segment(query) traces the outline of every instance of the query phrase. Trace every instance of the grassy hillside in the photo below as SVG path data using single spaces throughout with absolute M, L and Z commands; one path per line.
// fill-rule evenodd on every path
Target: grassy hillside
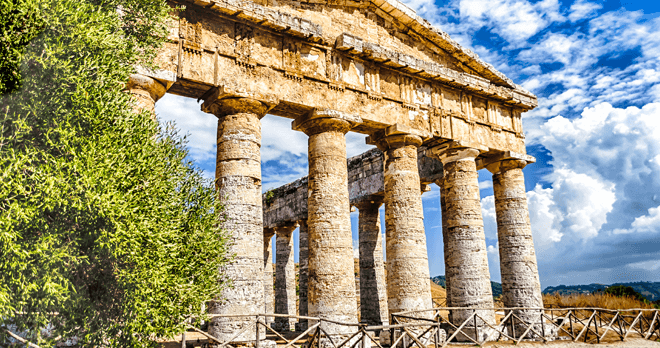
M 652 302 L 660 300 L 660 282 L 633 282 L 629 283 L 617 283 L 609 285 L 593 283 L 586 285 L 573 285 L 571 286 L 561 285 L 554 287 L 548 287 L 542 292 L 545 294 L 557 294 L 561 295 L 584 294 L 592 294 L 604 290 L 609 287 L 616 285 L 630 286 L 648 300 Z
M 547 308 L 562 308 L 585 307 L 591 307 L 611 309 L 625 309 L 654 308 L 654 305 L 649 303 L 645 303 L 629 297 L 618 297 L 610 294 L 604 293 L 584 294 L 586 293 L 578 294 L 561 295 L 558 293 L 553 294 L 544 294 L 543 297 L 544 306 Z

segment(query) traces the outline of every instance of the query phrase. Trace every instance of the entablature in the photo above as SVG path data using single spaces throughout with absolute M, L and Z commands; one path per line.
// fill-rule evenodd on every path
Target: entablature
M 352 130 L 370 135 L 395 124 L 403 125 L 434 138 L 469 141 L 503 151 L 525 152 L 521 113 L 536 106 L 536 98 L 518 87 L 510 88 L 476 75 L 450 69 L 443 65 L 389 49 L 344 32 L 331 42 L 323 38 L 323 25 L 246 0 L 196 0 L 180 13 L 180 20 L 171 28 L 169 40 L 157 58 L 161 67 L 176 74 L 177 80 L 169 92 L 190 97 L 205 99 L 216 94 L 218 89 L 251 95 L 259 95 L 274 101 L 270 113 L 294 119 L 307 115 L 314 110 L 331 110 L 360 117 L 363 121 Z

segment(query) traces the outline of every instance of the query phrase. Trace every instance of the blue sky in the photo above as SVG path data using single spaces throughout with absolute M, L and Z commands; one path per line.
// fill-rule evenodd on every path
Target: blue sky
M 528 152 L 539 160 L 525 169 L 529 206 L 542 286 L 599 282 L 660 281 L 660 1 L 460 0 L 404 0 L 421 16 L 448 33 L 463 46 L 470 48 L 509 77 L 539 97 L 539 107 L 523 115 Z M 307 175 L 307 138 L 303 133 L 290 130 L 290 120 L 268 115 L 263 119 L 262 170 L 264 191 Z M 216 117 L 202 113 L 195 100 L 167 95 L 155 106 L 161 121 L 174 121 L 189 137 L 190 156 L 211 178 L 214 172 Z M 422 195 L 431 275 L 444 275 L 443 249 L 438 187 L 432 184 L 432 190 Z M 493 193 L 490 173 L 481 170 L 479 178 L 491 276 L 493 280 L 500 280 Z M 347 143 L 349 157 L 372 148 L 364 143 L 364 135 L 349 132 Z M 354 245 L 357 245 L 357 211 L 352 216 Z

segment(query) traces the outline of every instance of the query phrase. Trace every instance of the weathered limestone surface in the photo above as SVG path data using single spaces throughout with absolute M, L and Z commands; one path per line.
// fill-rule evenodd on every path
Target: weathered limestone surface
M 275 234 L 275 229 L 265 228 L 264 231 L 264 286 L 265 308 L 265 313 L 269 314 L 271 313 L 275 313 L 275 304 L 274 281 L 274 273 L 272 260 L 273 256 L 273 247 L 272 238 Z M 265 319 L 268 324 L 274 322 L 274 317 L 266 317 Z
M 439 183 L 441 190 L 441 200 L 447 296 L 447 306 L 452 307 L 475 307 L 494 308 L 488 265 L 487 252 L 481 210 L 477 169 L 475 159 L 479 154 L 479 150 L 472 148 L 460 147 L 439 148 L 434 152 L 443 163 L 444 169 L 443 178 Z M 473 314 L 472 310 L 451 310 L 450 317 L 454 325 L 459 325 Z M 481 317 L 493 326 L 495 322 L 495 314 L 493 310 L 476 311 Z
M 186 6 L 171 23 L 168 39 L 156 60 L 164 70 L 150 77 L 132 77 L 126 88 L 137 96 L 139 108 L 153 110 L 153 104 L 168 87 L 171 93 L 205 100 L 202 109 L 219 117 L 216 184 L 227 209 L 225 225 L 235 241 L 228 252 L 236 254 L 235 262 L 222 271 L 235 283 L 221 295 L 227 300 L 215 304 L 209 312 L 255 314 L 265 309 L 268 282 L 264 282 L 264 228 L 276 228 L 303 220 L 308 220 L 308 277 L 301 274 L 301 315 L 304 295 L 308 301 L 306 314 L 355 323 L 357 317 L 349 207 L 376 196 L 385 196 L 387 224 L 390 312 L 425 308 L 431 306 L 420 190 L 426 184 L 438 181 L 442 189 L 443 228 L 449 305 L 492 307 L 492 302 L 476 170 L 495 163 L 488 160 L 508 152 L 526 156 L 521 114 L 537 106 L 536 98 L 396 0 L 335 1 L 323 0 L 173 0 L 173 4 Z M 538 277 L 535 264 L 530 272 L 533 250 L 521 174 L 515 168 L 500 173 L 494 170 L 501 254 L 510 303 L 536 303 Z M 309 135 L 309 176 L 261 197 L 260 146 L 260 119 L 267 112 L 295 120 L 292 127 Z M 376 150 L 346 161 L 345 134 L 349 130 L 371 135 L 387 155 Z M 208 331 L 222 339 L 243 325 L 243 319 L 215 318 Z M 455 310 L 451 319 L 459 324 L 470 312 Z M 429 145 L 445 165 L 426 156 L 426 149 Z M 479 311 L 484 320 L 494 323 L 493 311 Z M 343 334 L 341 327 L 330 325 L 324 329 L 332 334 Z M 236 340 L 254 340 L 255 333 L 248 330 Z M 382 320 L 383 310 L 377 290 L 379 316 L 368 320 Z M 289 289 L 284 285 L 287 301 L 286 311 L 291 314 Z M 282 278 L 288 279 L 288 260 Z M 172 77 L 168 83 L 155 75 Z
M 382 197 L 375 196 L 372 200 L 366 200 L 356 205 L 359 210 L 359 248 L 360 256 L 359 260 L 360 276 L 359 282 L 360 298 L 361 322 L 371 325 L 386 325 L 389 321 L 387 297 L 387 282 L 385 278 L 382 244 L 383 244 L 379 208 L 383 201 Z
M 433 308 L 429 282 L 429 273 L 420 186 L 417 161 L 417 148 L 422 144 L 422 140 L 419 136 L 407 134 L 394 134 L 375 138 L 376 145 L 385 153 L 384 180 L 384 192 L 386 237 L 388 310 L 393 313 Z
M 381 150 L 376 148 L 347 160 L 349 189 L 349 197 L 351 204 L 355 205 L 374 196 L 384 196 L 384 187 L 383 164 L 384 156 Z M 284 223 L 296 221 L 307 218 L 307 202 L 308 178 L 306 177 L 272 190 L 272 197 L 266 198 L 269 194 L 264 194 L 264 227 L 274 227 Z M 424 146 L 417 149 L 418 155 L 417 165 L 421 183 L 426 184 L 435 182 L 442 172 L 442 163 L 434 158 L 427 156 L 427 150 Z
M 242 93 L 267 96 L 276 101 L 270 113 L 294 119 L 303 117 L 313 110 L 329 109 L 362 117 L 364 122 L 355 125 L 354 131 L 369 135 L 398 123 L 428 136 L 472 142 L 501 151 L 524 152 L 521 113 L 537 106 L 536 97 L 518 86 L 470 51 L 465 49 L 449 38 L 447 34 L 431 26 L 403 4 L 394 0 L 346 1 L 340 4 L 328 1 L 264 1 L 256 2 L 245 0 L 176 0 L 175 4 L 186 5 L 185 11 L 177 12 L 180 18 L 172 23 L 168 39 L 157 59 L 162 68 L 176 75 L 176 81 L 171 89 L 172 93 L 202 99 L 215 89 L 230 93 Z
M 299 303 L 298 307 L 300 316 L 308 316 L 308 229 L 307 220 L 299 220 L 299 275 L 298 279 L 299 297 Z M 299 319 L 299 330 L 306 330 L 307 326 L 307 319 Z
M 353 256 L 350 221 L 350 210 L 348 193 L 345 133 L 351 128 L 351 122 L 333 117 L 317 117 L 313 115 L 296 125 L 298 130 L 305 132 L 308 136 L 309 185 L 308 212 L 308 314 L 315 317 L 353 323 L 357 323 L 357 306 L 355 298 L 355 283 L 353 271 Z M 350 332 L 350 327 L 324 323 L 322 328 L 332 335 Z
M 543 308 L 542 296 L 537 264 L 530 222 L 522 168 L 528 165 L 526 161 L 514 159 L 506 159 L 492 163 L 486 167 L 493 175 L 493 183 L 498 231 L 498 238 L 502 284 L 502 300 L 505 307 L 522 307 Z M 538 311 L 517 310 L 513 313 L 526 322 L 541 322 Z M 517 335 L 522 334 L 521 330 L 517 330 Z
M 139 112 L 148 111 L 155 117 L 155 103 L 167 92 L 167 85 L 152 77 L 140 74 L 131 74 L 129 80 L 126 86 L 126 90 L 133 95 L 135 103 L 135 110 Z
M 296 290 L 295 273 L 294 252 L 293 233 L 297 225 L 287 225 L 276 228 L 276 241 L 275 304 L 275 313 L 279 314 L 296 315 Z M 275 325 L 279 330 L 290 331 L 295 329 L 295 318 L 287 318 L 277 317 L 275 320 Z
M 208 311 L 213 314 L 257 314 L 264 310 L 264 236 L 262 223 L 261 174 L 260 150 L 261 140 L 261 127 L 260 120 L 268 110 L 267 105 L 257 100 L 249 98 L 209 98 L 203 103 L 202 110 L 218 116 L 216 180 L 219 200 L 225 205 L 223 227 L 231 233 L 231 243 L 228 249 L 228 254 L 235 254 L 234 261 L 226 266 L 220 271 L 232 281 L 233 287 L 225 289 L 220 296 L 225 300 L 213 304 Z M 218 317 L 213 319 L 209 325 L 209 333 L 223 340 L 229 339 L 246 324 L 245 319 L 239 318 Z M 237 341 L 254 340 L 256 334 L 252 326 L 235 339 Z

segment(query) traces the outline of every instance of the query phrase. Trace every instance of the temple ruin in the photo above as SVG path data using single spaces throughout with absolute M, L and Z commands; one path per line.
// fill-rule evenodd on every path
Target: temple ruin
M 169 38 L 158 56 L 159 71 L 139 70 L 127 87 L 139 97 L 141 107 L 151 109 L 164 92 L 202 100 L 202 110 L 218 117 L 216 183 L 219 196 L 226 208 L 224 226 L 232 235 L 235 261 L 222 270 L 235 284 L 220 294 L 225 300 L 209 307 L 210 313 L 252 315 L 261 313 L 299 314 L 341 322 L 358 322 L 350 217 L 351 206 L 359 208 L 361 313 L 362 320 L 374 324 L 386 324 L 390 314 L 432 308 L 421 194 L 431 183 L 440 186 L 448 307 L 481 308 L 479 316 L 495 323 L 480 202 L 477 170 L 486 169 L 493 175 L 502 275 L 504 307 L 543 307 L 527 205 L 522 168 L 535 160 L 526 154 L 521 114 L 537 106 L 536 98 L 397 0 L 258 0 L 182 0 L 171 3 L 186 9 L 175 13 L 179 20 L 171 22 Z M 259 120 L 267 114 L 290 118 L 293 129 L 308 135 L 309 176 L 275 191 L 271 198 L 262 196 L 260 147 L 262 130 Z M 238 341 L 256 340 L 254 329 L 241 329 L 244 317 L 214 317 L 208 332 L 216 337 Z M 347 161 L 345 135 L 348 131 L 368 134 L 368 142 L 379 148 Z M 300 225 L 300 305 L 296 313 L 295 276 L 292 231 Z M 387 278 L 383 268 L 379 206 L 385 206 Z M 287 331 L 306 322 L 283 317 L 275 319 L 272 324 Z M 346 334 L 347 327 L 325 321 L 322 329 L 333 334 Z M 450 320 L 460 323 L 474 311 L 452 310 Z M 272 265 L 272 235 L 276 235 L 276 265 Z M 536 320 L 522 308 L 516 315 L 532 322 Z M 273 292 L 273 268 L 277 276 Z

